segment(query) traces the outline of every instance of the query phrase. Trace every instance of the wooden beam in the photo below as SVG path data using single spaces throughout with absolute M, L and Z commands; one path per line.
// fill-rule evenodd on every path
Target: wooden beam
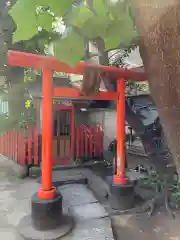
M 81 96 L 80 94 L 80 90 L 71 88 L 54 88 L 53 91 L 53 97 L 60 97 L 72 99 L 84 99 L 101 100 L 117 100 L 118 98 L 118 93 L 114 92 L 99 92 L 99 94 L 95 96 Z
M 126 80 L 131 79 L 129 80 L 140 81 L 145 81 L 146 77 L 144 72 L 136 72 L 135 70 L 119 68 L 111 66 L 107 66 L 90 64 L 83 62 L 81 62 L 78 64 L 73 68 L 62 62 L 57 60 L 53 57 L 49 56 L 45 56 L 27 53 L 16 51 L 8 51 L 8 65 L 11 66 L 17 66 L 27 68 L 32 68 L 41 70 L 45 69 L 49 69 L 53 71 L 60 72 L 62 72 L 72 74 L 83 74 L 84 70 L 84 68 L 89 67 L 93 69 L 98 68 L 102 69 L 102 70 L 108 74 L 108 78 L 115 80 L 122 78 Z

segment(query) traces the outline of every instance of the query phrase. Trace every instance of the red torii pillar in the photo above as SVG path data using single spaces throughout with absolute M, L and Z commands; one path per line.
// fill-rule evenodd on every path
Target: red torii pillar
M 116 159 L 116 172 L 115 172 L 113 177 L 113 181 L 115 185 L 121 185 L 128 184 L 128 179 L 125 174 L 125 163 L 126 159 L 125 142 L 125 118 L 126 120 L 125 111 L 125 80 L 123 79 L 119 79 L 118 81 L 117 79 L 117 84 L 118 100 L 116 101 L 117 115 L 117 123 L 116 127 L 117 137 L 117 155 L 115 161 Z
M 52 167 L 53 163 L 52 154 L 52 149 L 53 127 L 53 74 L 52 70 L 46 69 L 45 69 L 41 72 L 43 73 L 42 92 L 43 97 L 42 100 L 42 188 L 37 192 L 39 199 L 45 200 L 52 199 L 56 196 L 56 190 L 52 185 Z

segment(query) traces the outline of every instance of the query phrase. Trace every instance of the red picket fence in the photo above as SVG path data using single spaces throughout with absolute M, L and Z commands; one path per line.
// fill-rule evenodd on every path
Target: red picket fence
M 38 139 L 38 131 L 35 127 L 34 129 L 20 130 L 12 129 L 0 136 L 0 154 L 1 154 L 21 165 L 35 165 L 39 164 L 38 149 L 39 140 Z
M 98 158 L 102 158 L 103 150 L 103 134 L 101 126 L 92 127 L 85 125 L 81 124 L 76 130 L 76 158 L 79 159 L 83 158 L 87 159 Z
M 21 165 L 38 165 L 41 160 L 41 143 L 40 145 L 38 130 L 35 128 L 28 128 L 30 129 L 22 130 L 12 129 L 0 136 L 0 154 L 5 156 L 17 163 Z M 94 158 L 98 159 L 102 157 L 103 149 L 102 151 L 103 141 L 103 137 L 102 130 L 100 126 L 92 127 L 85 125 L 81 125 L 76 129 L 75 150 L 76 150 L 75 155 L 75 159 L 79 159 L 83 158 L 89 160 Z M 63 164 L 61 161 L 59 164 Z

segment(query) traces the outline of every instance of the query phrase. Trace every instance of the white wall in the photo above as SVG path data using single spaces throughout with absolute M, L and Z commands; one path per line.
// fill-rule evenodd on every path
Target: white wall
M 89 115 L 89 124 L 95 125 L 99 124 L 102 126 L 104 134 L 103 141 L 103 146 L 104 150 L 107 150 L 110 143 L 110 142 L 116 138 L 116 111 L 114 110 L 95 110 L 97 111 L 90 112 Z
M 104 127 L 103 125 L 104 133 L 104 150 L 107 150 L 110 143 L 112 141 L 115 139 L 116 139 L 116 124 L 117 126 L 116 119 L 116 111 L 114 110 L 111 110 L 104 112 Z

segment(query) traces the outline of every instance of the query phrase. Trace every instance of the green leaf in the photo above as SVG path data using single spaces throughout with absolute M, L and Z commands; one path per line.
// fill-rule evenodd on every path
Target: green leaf
M 108 8 L 108 12 L 109 12 L 111 18 L 115 20 L 121 19 L 121 15 L 125 13 L 123 12 L 126 12 L 127 7 L 129 3 L 127 2 L 129 1 L 124 0 L 126 1 L 119 0 L 115 1 L 109 0 L 105 0 L 105 3 Z
M 92 2 L 92 6 L 90 6 L 90 9 L 86 8 L 81 8 L 79 7 L 77 11 L 73 20 L 76 22 L 76 17 L 77 19 L 78 24 L 73 24 L 73 26 L 78 27 L 79 32 L 84 36 L 90 39 L 94 39 L 98 37 L 102 37 L 102 38 L 106 36 L 107 26 L 109 25 L 110 19 L 107 13 L 108 13 L 107 8 L 104 3 L 104 0 L 93 0 Z
M 40 13 L 38 16 L 38 23 L 39 23 L 38 25 L 44 29 L 48 31 L 51 31 L 52 30 L 53 16 L 46 12 L 42 12 L 44 13 Z
M 32 38 L 33 36 L 37 34 L 39 25 L 39 17 L 37 20 L 37 13 L 36 11 L 38 6 L 42 6 L 47 8 L 49 7 L 53 13 L 57 16 L 63 16 L 72 8 L 72 4 L 75 0 L 50 0 L 52 1 L 46 0 L 18 0 L 12 7 L 9 13 L 12 17 L 17 26 L 17 29 L 13 37 L 13 42 L 17 42 L 21 40 L 28 40 Z M 43 28 L 47 30 L 49 30 L 52 23 L 52 19 L 49 16 L 45 18 L 45 16 L 41 16 L 40 19 L 41 24 L 43 24 Z
M 82 7 L 77 7 L 73 12 L 71 19 L 71 22 L 69 22 L 73 25 L 72 26 L 80 28 L 82 28 L 84 25 L 88 20 L 93 18 L 94 16 L 93 12 L 88 8 Z
M 84 54 L 84 38 L 77 34 L 77 33 L 73 31 L 68 34 L 68 35 L 64 37 L 59 40 L 55 41 L 53 45 L 55 57 L 69 65 L 73 67 L 83 58 Z
M 107 10 L 104 4 L 104 0 L 94 0 L 93 3 L 93 7 L 92 9 L 85 7 L 76 7 L 71 16 L 71 21 L 69 22 L 73 27 L 77 27 L 79 31 L 82 35 L 91 39 L 99 37 L 104 37 L 106 34 L 106 30 L 109 23 L 110 19 L 107 15 Z
M 87 20 L 87 23 L 82 31 L 83 34 L 88 37 L 92 39 L 92 38 L 96 38 L 99 37 L 103 38 L 105 37 L 108 25 L 109 25 L 110 19 L 108 15 L 108 10 L 105 4 L 105 0 L 93 0 L 93 9 L 96 13 L 91 20 L 90 18 L 88 22 Z
M 52 12 L 57 16 L 61 16 L 60 17 L 65 15 L 68 11 L 72 9 L 72 5 L 74 2 L 74 0 L 37 0 L 38 5 L 41 5 L 45 7 L 50 7 Z M 30 0 L 32 1 L 34 0 Z
M 127 46 L 131 43 L 133 38 L 134 32 L 134 25 L 132 20 L 130 16 L 128 11 L 127 11 L 122 15 L 120 20 L 112 20 L 107 31 L 107 37 L 104 38 L 105 45 L 105 49 L 108 50 L 117 48 L 121 43 L 126 43 Z
M 108 16 L 104 17 L 105 18 L 100 18 L 96 16 L 94 16 L 94 17 L 88 20 L 81 29 L 78 30 L 84 35 L 84 36 L 89 38 L 90 39 L 94 39 L 98 37 L 105 38 L 107 34 L 107 28 L 110 22 L 110 20 Z
M 27 40 L 31 38 L 36 34 L 38 30 L 36 14 L 36 4 L 35 0 L 18 0 L 16 4 L 14 5 L 13 6 L 9 12 L 10 16 L 11 15 L 17 26 L 17 30 L 15 32 L 13 36 L 13 42 L 17 42 L 21 40 Z
M 98 17 L 100 17 L 105 18 L 103 17 L 107 16 L 108 9 L 107 8 L 105 4 L 105 0 L 93 0 L 93 7 Z

